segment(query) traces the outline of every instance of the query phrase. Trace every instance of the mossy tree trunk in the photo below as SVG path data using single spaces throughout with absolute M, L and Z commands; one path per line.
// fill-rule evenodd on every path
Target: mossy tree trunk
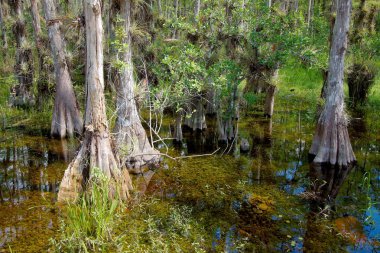
M 3 45 L 3 49 L 7 49 L 8 47 L 7 37 L 6 30 L 4 22 L 4 16 L 3 9 L 4 3 L 3 5 L 3 0 L 1 0 L 0 3 L 0 24 L 1 34 L 1 38 Z
M 46 20 L 47 22 L 49 39 L 54 61 L 56 88 L 55 100 L 51 128 L 51 135 L 58 138 L 72 137 L 75 133 L 82 134 L 83 130 L 83 122 L 80 114 L 77 100 L 75 96 L 73 87 L 66 59 L 63 37 L 60 32 L 60 23 L 57 21 L 56 8 L 54 0 L 44 0 L 44 7 Z
M 311 149 L 310 154 L 315 155 L 314 163 L 330 163 L 334 165 L 346 166 L 355 161 L 356 159 L 351 145 L 347 128 L 347 117 L 345 110 L 343 86 L 344 70 L 344 62 L 347 45 L 351 10 L 351 0 L 339 0 L 337 7 L 337 15 L 334 27 L 332 43 L 330 53 L 329 68 L 326 91 L 326 99 L 324 107 L 320 115 L 318 122 Z
M 37 99 L 37 105 L 39 110 L 41 110 L 43 105 L 44 101 L 48 95 L 48 77 L 50 70 L 50 64 L 46 60 L 48 56 L 46 51 L 47 47 L 47 42 L 44 38 L 41 28 L 40 16 L 39 12 L 38 1 L 36 0 L 31 0 L 31 10 L 33 22 L 33 28 L 38 59 L 38 75 L 37 88 L 38 92 Z
M 65 173 L 60 186 L 58 197 L 58 201 L 69 201 L 77 198 L 79 192 L 83 190 L 86 185 L 87 180 L 92 176 L 91 172 L 93 168 L 98 168 L 111 180 L 110 187 L 111 194 L 115 194 L 117 190 L 122 198 L 128 198 L 128 190 L 131 186 L 130 178 L 128 171 L 120 166 L 119 160 L 112 144 L 112 139 L 110 135 L 106 114 L 104 91 L 103 60 L 103 31 L 101 13 L 101 4 L 100 0 L 89 0 L 84 2 L 84 10 L 86 22 L 87 65 L 86 66 L 86 100 L 85 129 L 84 138 L 82 142 L 81 147 L 76 157 L 70 164 Z
M 197 0 L 195 1 L 194 12 L 194 13 L 196 19 L 199 15 L 201 7 L 201 0 Z
M 27 107 L 33 104 L 34 100 L 32 92 L 33 79 L 32 58 L 32 52 L 27 42 L 26 37 L 26 31 L 25 22 L 22 11 L 22 0 L 15 0 L 10 3 L 10 5 L 16 20 L 13 28 L 13 32 L 15 36 L 16 42 L 16 62 L 15 71 L 18 81 L 18 86 L 15 88 L 14 101 L 12 101 L 12 106 L 20 106 Z
M 126 64 L 118 71 L 119 80 L 116 83 L 116 90 L 117 96 L 116 100 L 117 110 L 117 117 L 114 131 L 116 135 L 116 140 L 117 146 L 121 152 L 121 162 L 126 164 L 128 168 L 138 169 L 149 164 L 157 163 L 159 159 L 159 153 L 152 146 L 148 139 L 144 128 L 141 123 L 136 104 L 134 90 L 135 82 L 133 73 L 132 50 L 132 43 L 130 30 L 131 26 L 131 0 L 120 0 L 120 13 L 123 19 L 123 28 L 125 32 L 125 35 L 123 39 L 123 44 L 127 46 L 118 52 L 118 58 Z

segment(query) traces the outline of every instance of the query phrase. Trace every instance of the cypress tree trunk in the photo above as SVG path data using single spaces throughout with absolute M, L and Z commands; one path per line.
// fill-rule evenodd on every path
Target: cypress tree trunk
M 195 12 L 194 10 L 195 17 L 196 19 L 199 15 L 201 6 L 201 0 L 196 0 L 195 5 Z
M 78 103 L 75 96 L 69 71 L 65 55 L 65 51 L 63 39 L 60 32 L 60 23 L 57 21 L 56 8 L 54 0 L 44 0 L 44 9 L 48 28 L 48 32 L 52 54 L 53 54 L 54 62 L 56 89 L 55 99 L 51 129 L 51 135 L 59 138 L 72 137 L 74 133 L 81 134 L 83 131 L 83 122 L 79 110 Z
M 127 167 L 137 169 L 149 164 L 157 163 L 159 159 L 159 153 L 153 148 L 148 139 L 145 130 L 142 125 L 141 122 L 136 105 L 134 93 L 134 87 L 135 83 L 133 73 L 132 51 L 130 30 L 131 22 L 131 0 L 122 0 L 120 3 L 120 10 L 124 20 L 123 24 L 126 36 L 124 37 L 123 42 L 128 47 L 118 53 L 119 57 L 125 64 L 119 71 L 119 80 L 116 85 L 117 101 L 116 99 L 117 111 L 117 118 L 114 131 L 116 135 L 116 140 L 117 146 L 121 151 L 121 162 L 126 163 Z
M 7 49 L 8 47 L 6 31 L 4 23 L 3 4 L 4 5 L 2 0 L 0 2 L 0 23 L 1 35 L 1 39 L 3 43 L 3 49 Z
M 266 99 L 264 107 L 264 116 L 271 118 L 273 114 L 274 109 L 275 95 L 277 88 L 275 85 L 269 85 L 266 92 Z
M 48 74 L 50 70 L 50 66 L 45 60 L 47 57 L 46 49 L 47 47 L 47 43 L 43 38 L 41 27 L 39 11 L 37 0 L 31 0 L 31 10 L 33 21 L 34 34 L 37 53 L 38 59 L 38 77 L 37 86 L 38 90 L 37 105 L 41 111 L 43 102 L 48 94 Z
M 355 161 L 356 159 L 352 149 L 347 128 L 347 116 L 345 111 L 343 85 L 344 71 L 344 60 L 347 46 L 351 9 L 351 0 L 338 0 L 337 11 L 337 15 L 334 27 L 332 43 L 330 53 L 329 68 L 326 91 L 326 99 L 324 107 L 319 118 L 311 149 L 310 154 L 315 155 L 314 163 L 329 163 L 335 165 L 346 166 Z
M 176 113 L 176 117 L 174 133 L 174 140 L 177 142 L 182 142 L 183 140 L 182 123 L 182 118 L 183 116 L 181 111 L 180 111 Z
M 16 18 L 16 21 L 13 28 L 13 32 L 15 36 L 16 40 L 16 63 L 15 70 L 18 81 L 18 85 L 15 89 L 15 95 L 14 100 L 11 104 L 14 106 L 19 106 L 28 107 L 34 103 L 34 98 L 31 90 L 33 83 L 32 56 L 32 52 L 28 45 L 26 41 L 26 31 L 24 18 L 22 12 L 22 0 L 15 0 L 11 2 L 11 7 Z
M 308 5 L 308 11 L 307 22 L 309 28 L 311 24 L 311 20 L 314 12 L 314 0 L 309 0 Z
M 100 0 L 88 0 L 84 2 L 84 9 L 86 21 L 87 64 L 86 67 L 86 102 L 85 125 L 85 132 L 81 147 L 76 157 L 71 163 L 65 173 L 60 186 L 58 197 L 58 201 L 69 201 L 77 198 L 79 192 L 83 190 L 88 178 L 91 178 L 91 170 L 98 167 L 107 177 L 111 179 L 110 188 L 113 195 L 117 190 L 122 198 L 128 198 L 128 190 L 131 186 L 129 174 L 126 169 L 122 170 L 116 153 L 113 148 L 112 141 L 109 131 L 106 113 L 104 91 L 103 60 L 103 31 L 101 15 L 101 7 Z

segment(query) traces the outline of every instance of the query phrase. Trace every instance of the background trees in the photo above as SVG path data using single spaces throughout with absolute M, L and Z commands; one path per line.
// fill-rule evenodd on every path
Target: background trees
M 129 1 L 104 1 L 100 17 L 105 24 L 102 62 L 106 67 L 104 85 L 105 89 L 104 108 L 98 108 L 109 122 L 105 130 L 114 129 L 117 150 L 122 163 L 135 168 L 158 162 L 158 155 L 153 143 L 167 144 L 159 137 L 163 116 L 170 115 L 173 130 L 168 137 L 179 141 L 183 139 L 182 129 L 185 125 L 193 131 L 203 131 L 211 126 L 217 133 L 219 141 L 230 144 L 239 138 L 238 123 L 242 116 L 253 115 L 257 109 L 261 114 L 271 117 L 275 114 L 274 103 L 282 69 L 286 67 L 299 66 L 320 71 L 326 81 L 324 92 L 321 100 L 328 99 L 329 66 L 337 64 L 328 62 L 330 49 L 333 45 L 332 26 L 337 6 L 326 1 L 321 1 L 213 0 Z M 82 1 L 56 2 L 44 0 L 43 16 L 37 0 L 22 3 L 14 0 L 1 2 L 0 23 L 2 33 L 3 55 L 14 58 L 16 68 L 11 68 L 17 81 L 13 82 L 10 102 L 14 105 L 28 106 L 29 110 L 54 111 L 47 116 L 52 119 L 51 135 L 62 138 L 81 132 L 83 128 L 79 108 L 88 97 L 88 89 L 83 87 L 88 74 L 86 69 L 90 69 L 86 43 L 84 9 Z M 379 28 L 378 3 L 368 0 L 353 2 L 354 12 L 347 55 L 346 73 L 348 77 L 350 104 L 360 106 L 365 105 L 365 98 L 370 96 L 370 87 L 375 82 L 378 68 Z M 52 49 L 50 54 L 45 49 L 48 40 Z M 86 117 L 93 114 L 86 103 Z M 215 122 L 210 124 L 205 123 L 208 115 Z M 53 62 L 55 78 L 51 78 Z M 35 106 L 35 96 L 39 100 Z M 9 47 L 9 41 L 15 42 Z

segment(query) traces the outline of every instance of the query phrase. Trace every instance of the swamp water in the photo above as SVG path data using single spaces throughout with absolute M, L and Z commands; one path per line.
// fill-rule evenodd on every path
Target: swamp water
M 239 136 L 248 140 L 251 146 L 249 153 L 240 153 L 238 145 L 222 146 L 215 156 L 194 157 L 175 161 L 168 159 L 156 170 L 145 195 L 154 196 L 164 202 L 191 207 L 191 216 L 203 226 L 208 237 L 204 243 L 206 251 L 221 252 L 377 252 L 380 246 L 380 207 L 379 200 L 380 178 L 380 134 L 377 126 L 380 122 L 379 116 L 374 113 L 362 119 L 353 119 L 350 129 L 351 139 L 358 161 L 357 166 L 349 170 L 310 168 L 308 161 L 308 153 L 314 128 L 313 115 L 305 110 L 283 106 L 284 110 L 277 110 L 273 120 L 256 117 L 247 117 L 239 123 Z M 78 142 L 62 142 L 39 136 L 29 136 L 20 131 L 11 131 L 0 134 L 0 252 L 44 252 L 49 248 L 49 238 L 56 235 L 60 212 L 55 204 L 59 183 L 68 164 L 74 157 Z M 218 149 L 217 134 L 209 130 L 202 133 L 184 133 L 185 141 L 182 145 L 173 146 L 167 142 L 170 155 L 175 156 L 211 153 Z M 161 129 L 163 137 L 169 137 L 169 123 Z M 167 151 L 161 143 L 162 152 Z

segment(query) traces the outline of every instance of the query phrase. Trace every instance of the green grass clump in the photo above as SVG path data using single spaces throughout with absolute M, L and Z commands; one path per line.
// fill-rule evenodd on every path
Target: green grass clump
M 116 251 L 120 246 L 124 235 L 118 235 L 114 233 L 117 222 L 121 215 L 122 203 L 119 197 L 110 198 L 109 186 L 110 182 L 108 178 L 96 169 L 94 169 L 94 175 L 89 182 L 90 188 L 80 199 L 76 204 L 70 204 L 64 208 L 64 217 L 61 221 L 58 237 L 51 240 L 52 244 L 52 248 L 54 252 L 105 252 Z
M 96 172 L 89 182 L 90 188 L 80 199 L 77 203 L 71 204 L 64 208 L 58 235 L 51 240 L 51 251 L 56 252 L 206 252 L 206 242 L 203 228 L 192 218 L 192 210 L 186 206 L 181 206 L 155 199 L 148 199 L 140 203 L 123 203 L 119 197 L 110 198 L 109 185 L 110 181 L 101 172 Z

